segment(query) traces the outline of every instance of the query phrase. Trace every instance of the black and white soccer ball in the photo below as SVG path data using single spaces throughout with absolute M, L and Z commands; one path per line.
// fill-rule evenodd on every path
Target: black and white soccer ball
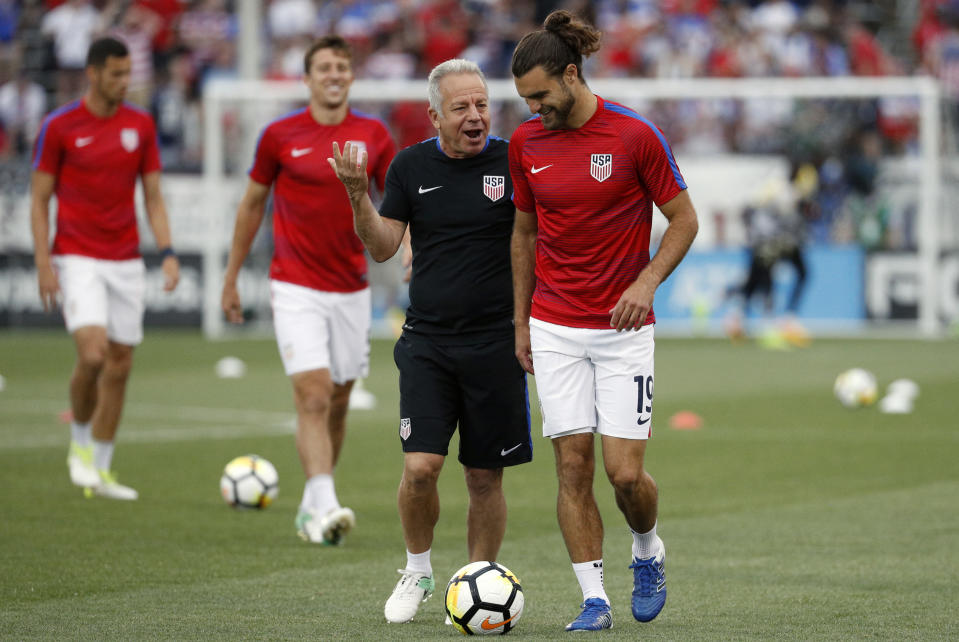
M 524 595 L 519 579 L 506 567 L 496 562 L 480 561 L 468 564 L 457 571 L 446 586 L 445 607 L 453 627 L 465 635 L 506 634 L 514 628 L 522 615 L 525 603 Z
M 220 479 L 220 488 L 222 497 L 229 505 L 239 508 L 267 508 L 278 496 L 278 474 L 272 463 L 257 455 L 251 454 L 236 457 L 227 464 Z

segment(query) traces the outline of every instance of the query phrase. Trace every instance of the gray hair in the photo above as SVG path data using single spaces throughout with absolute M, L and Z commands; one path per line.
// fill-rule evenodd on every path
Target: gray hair
M 456 58 L 445 61 L 433 68 L 429 75 L 428 84 L 428 96 L 430 108 L 442 116 L 442 107 L 443 97 L 439 87 L 440 80 L 448 75 L 469 73 L 477 75 L 481 80 L 487 95 L 490 93 L 485 75 L 476 63 L 469 60 Z

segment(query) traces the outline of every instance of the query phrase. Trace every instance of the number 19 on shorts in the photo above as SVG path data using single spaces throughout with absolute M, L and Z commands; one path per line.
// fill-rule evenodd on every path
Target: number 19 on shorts
M 646 424 L 650 421 L 652 409 L 653 393 L 654 388 L 653 379 L 653 375 L 644 376 L 640 375 L 633 378 L 637 386 L 637 424 L 641 426 Z

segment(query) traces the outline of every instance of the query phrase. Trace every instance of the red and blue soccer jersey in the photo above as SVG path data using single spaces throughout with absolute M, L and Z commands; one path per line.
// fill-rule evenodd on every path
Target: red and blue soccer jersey
M 263 185 L 275 184 L 273 196 L 274 219 L 274 251 L 270 273 L 270 278 L 322 291 L 335 292 L 354 292 L 368 287 L 367 266 L 363 245 L 354 231 L 352 210 L 346 190 L 327 162 L 334 141 L 342 151 L 346 142 L 357 144 L 368 153 L 367 173 L 382 192 L 387 170 L 396 151 L 395 144 L 383 123 L 375 118 L 350 110 L 343 122 L 334 126 L 320 125 L 306 107 L 271 123 L 264 130 L 257 145 L 254 163 L 249 173 L 251 179 Z
M 509 164 L 514 187 L 513 201 L 518 210 L 537 215 L 536 280 L 531 313 L 534 318 L 564 326 L 586 328 L 610 328 L 610 310 L 648 262 L 653 202 L 661 206 L 687 188 L 663 134 L 646 119 L 624 106 L 598 98 L 596 113 L 578 129 L 545 130 L 538 116 L 525 122 L 516 129 L 509 144 Z M 645 320 L 647 324 L 656 321 L 652 309 Z
M 35 145 L 32 169 L 52 174 L 56 178 L 57 218 L 52 254 L 74 254 L 109 260 L 125 260 L 140 257 L 134 198 L 137 176 L 161 170 L 154 122 L 150 114 L 124 103 L 113 116 L 103 118 L 94 115 L 80 99 L 53 112 L 45 119 Z

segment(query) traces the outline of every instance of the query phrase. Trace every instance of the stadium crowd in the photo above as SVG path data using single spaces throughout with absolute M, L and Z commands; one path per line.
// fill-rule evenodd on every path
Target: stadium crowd
M 831 0 L 365 0 L 262 0 L 263 77 L 301 78 L 303 54 L 316 36 L 336 31 L 354 46 L 357 78 L 422 78 L 436 64 L 452 57 L 472 58 L 492 78 L 509 78 L 508 63 L 518 37 L 536 26 L 551 9 L 566 7 L 587 18 L 603 31 L 604 47 L 587 65 L 588 77 L 762 77 L 932 75 L 941 80 L 946 97 L 959 99 L 959 0 L 906 0 L 879 2 Z M 134 68 L 128 99 L 155 114 L 166 171 L 195 173 L 201 169 L 201 89 L 209 78 L 236 76 L 238 23 L 234 0 L 0 0 L 0 167 L 7 190 L 24 183 L 24 165 L 46 112 L 79 96 L 83 86 L 83 56 L 95 35 L 111 34 L 128 43 Z M 787 155 L 795 174 L 810 167 L 816 170 L 821 236 L 842 240 L 856 232 L 821 216 L 849 198 L 881 218 L 883 205 L 874 203 L 878 157 L 914 151 L 917 133 L 918 103 L 907 98 L 872 101 L 818 101 L 798 111 L 792 101 L 693 100 L 660 102 L 637 106 L 662 128 L 678 154 L 770 153 Z M 401 148 L 434 134 L 422 104 L 399 103 L 383 115 Z M 910 239 L 888 240 L 881 233 L 874 243 L 904 246 Z M 903 14 L 914 17 L 910 25 L 902 22 Z

